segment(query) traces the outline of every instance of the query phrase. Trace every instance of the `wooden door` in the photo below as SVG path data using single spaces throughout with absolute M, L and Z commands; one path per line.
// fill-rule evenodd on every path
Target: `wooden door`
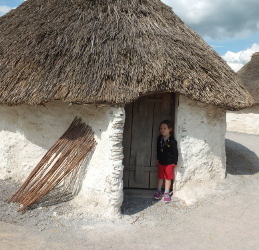
M 167 119 L 174 122 L 174 94 L 170 93 L 163 93 L 165 94 L 148 95 L 150 96 L 143 97 L 132 103 L 125 106 L 126 116 L 123 139 L 124 157 L 123 163 L 124 165 L 124 173 L 123 177 L 124 183 L 124 188 L 144 188 L 149 189 L 156 188 L 157 184 L 156 150 L 156 143 L 159 132 L 159 125 L 161 121 Z

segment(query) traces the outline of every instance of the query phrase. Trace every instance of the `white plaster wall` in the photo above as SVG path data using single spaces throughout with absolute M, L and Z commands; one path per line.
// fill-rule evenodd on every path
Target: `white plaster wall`
M 56 100 L 43 106 L 37 106 L 23 105 L 10 107 L 2 105 L 0 107 L 0 138 L 1 142 L 0 147 L 0 179 L 4 179 L 11 178 L 22 183 L 48 150 L 59 138 L 66 130 L 72 121 L 76 116 L 80 116 L 86 124 L 91 126 L 95 134 L 97 145 L 91 157 L 82 167 L 87 168 L 81 190 L 76 198 L 71 201 L 78 209 L 90 213 L 101 214 L 112 216 L 118 214 L 123 199 L 122 188 L 122 174 L 123 170 L 122 161 L 122 148 L 121 144 L 122 136 L 122 129 L 125 117 L 124 108 L 103 106 L 99 107 L 95 105 L 69 105 Z
M 175 195 L 186 202 L 187 204 L 191 204 L 211 193 L 216 186 L 218 181 L 222 180 L 225 176 L 226 166 L 225 141 L 226 121 L 226 114 L 225 110 L 209 105 L 194 101 L 182 95 L 179 95 L 178 105 L 176 109 L 176 131 L 175 135 L 178 142 L 179 156 L 178 168 L 176 168 Z
M 251 107 L 238 111 L 228 111 L 227 114 L 227 131 L 244 133 L 251 134 L 259 134 L 259 105 Z
M 99 152 L 96 152 L 96 157 L 93 157 L 88 168 L 88 171 L 84 181 L 82 189 L 78 196 L 75 199 L 75 203 L 78 210 L 83 213 L 99 215 L 99 216 L 114 217 L 120 216 L 120 210 L 123 200 L 123 183 L 122 179 L 123 175 L 123 164 L 122 166 L 123 154 L 122 142 L 123 136 L 123 130 L 125 119 L 124 107 L 115 109 L 110 110 L 110 115 L 109 122 L 106 133 L 102 133 L 101 139 L 102 143 Z

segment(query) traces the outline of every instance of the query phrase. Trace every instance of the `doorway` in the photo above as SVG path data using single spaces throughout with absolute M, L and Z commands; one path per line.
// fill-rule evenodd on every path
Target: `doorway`
M 171 120 L 174 124 L 175 102 L 175 95 L 172 93 L 163 93 L 159 94 L 154 94 L 140 98 L 134 102 L 126 105 L 125 107 L 126 117 L 124 129 L 123 139 L 124 161 L 123 159 L 124 169 L 123 178 L 124 188 L 136 188 L 153 189 L 157 187 L 157 178 L 156 155 L 156 144 L 159 133 L 159 125 L 162 120 Z

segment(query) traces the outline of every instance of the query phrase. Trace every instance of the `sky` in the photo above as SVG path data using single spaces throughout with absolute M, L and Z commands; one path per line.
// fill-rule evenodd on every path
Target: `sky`
M 166 4 L 170 6 L 173 10 L 186 24 L 200 35 L 212 48 L 218 52 L 234 71 L 238 71 L 245 64 L 250 60 L 253 53 L 259 51 L 259 0 L 175 0 L 161 0 Z
M 237 71 L 251 59 L 251 55 L 255 52 L 259 52 L 259 0 L 177 0 L 160 0 L 172 8 L 176 15 L 182 19 L 182 21 L 200 35 L 230 66 L 235 71 Z M 0 16 L 21 4 L 25 0 L 0 0 Z

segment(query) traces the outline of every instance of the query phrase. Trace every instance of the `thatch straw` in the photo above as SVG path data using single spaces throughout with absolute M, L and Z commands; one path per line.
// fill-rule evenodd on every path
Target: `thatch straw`
M 124 104 L 132 101 L 143 95 L 154 93 L 171 91 L 183 94 L 195 100 L 230 109 L 239 109 L 250 105 L 253 101 L 236 75 L 217 53 L 210 48 L 199 36 L 182 22 L 172 11 L 169 7 L 157 0 L 50 0 L 27 0 L 21 6 L 0 18 L 0 103 L 12 105 L 25 103 L 34 104 L 41 104 L 51 100 L 60 99 L 66 102 L 87 103 L 107 103 Z
M 251 94 L 255 101 L 258 106 L 259 104 L 259 52 L 257 52 L 253 54 L 251 60 L 245 65 L 237 72 L 238 75 L 241 79 L 245 86 Z

